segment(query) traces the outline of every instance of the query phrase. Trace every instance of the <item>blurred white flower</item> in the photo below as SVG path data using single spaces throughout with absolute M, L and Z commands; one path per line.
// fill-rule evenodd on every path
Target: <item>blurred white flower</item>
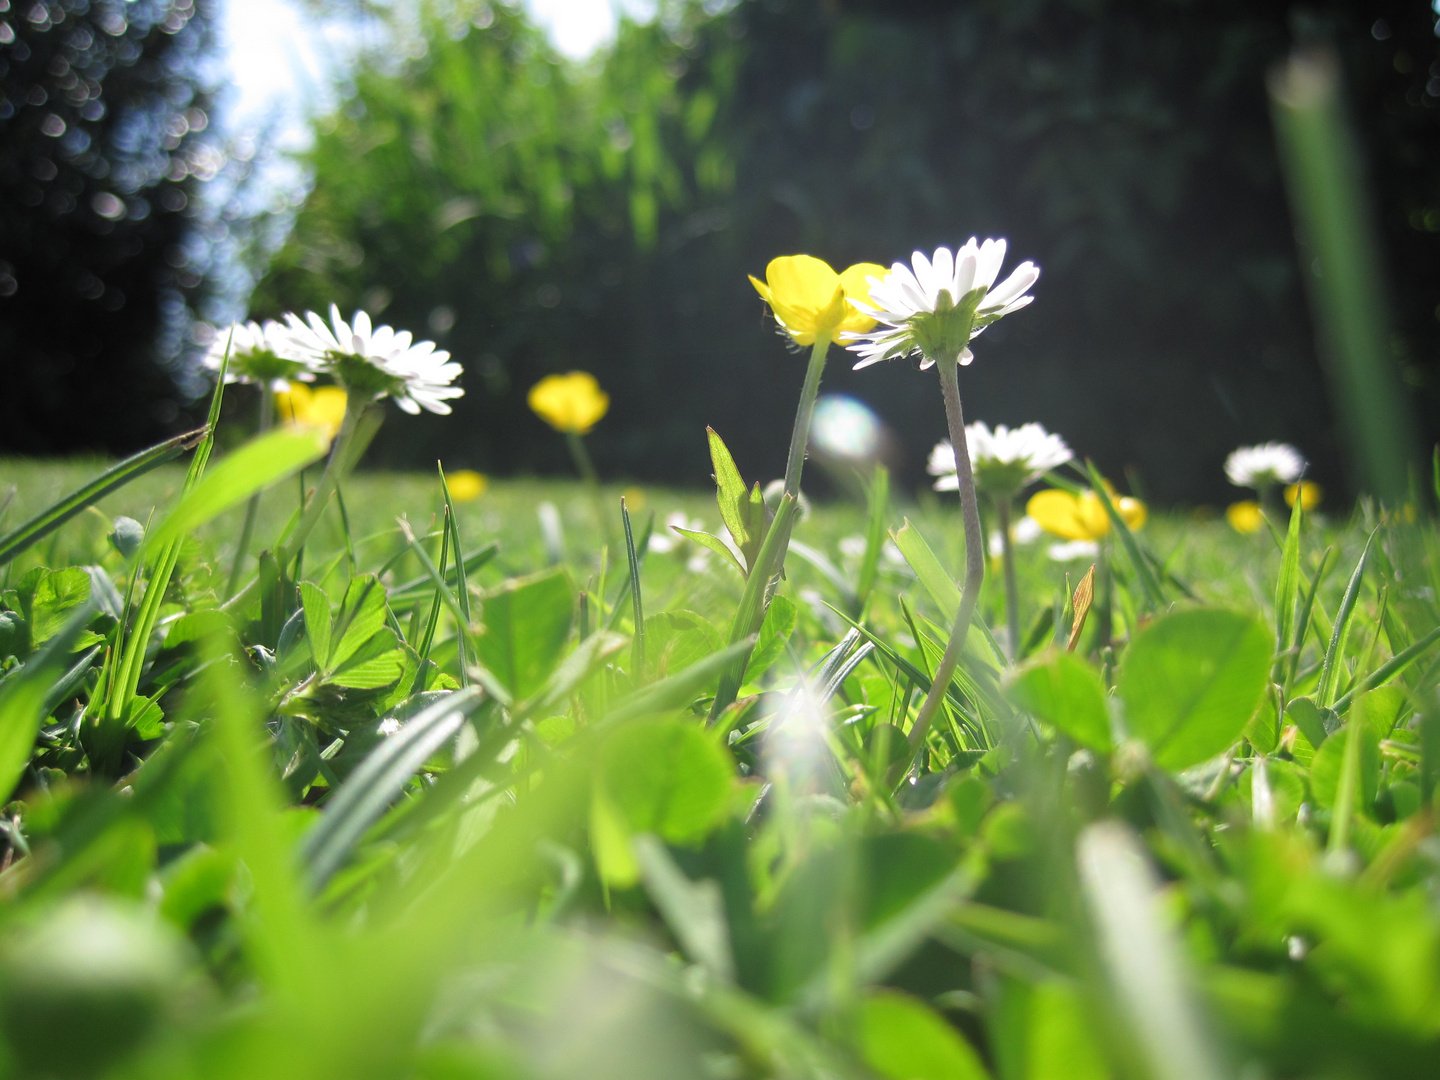
M 689 519 L 683 511 L 676 511 L 666 517 L 663 528 L 653 531 L 649 543 L 649 550 L 661 553 L 672 551 L 689 542 L 687 538 L 673 530 L 677 528 L 693 531 L 703 531 L 704 525 L 702 521 Z
M 966 439 L 976 484 L 979 491 L 1004 499 L 1012 498 L 1018 491 L 1050 471 L 1073 459 L 1073 454 L 1060 436 L 1048 432 L 1038 423 L 1028 423 L 1014 429 L 999 424 L 992 431 L 982 420 L 966 426 Z M 959 485 L 953 445 L 947 440 L 941 440 L 931 451 L 926 471 L 937 477 L 934 486 L 939 491 L 958 490 Z
M 868 543 L 864 536 L 857 534 L 841 538 L 837 544 L 840 554 L 848 558 L 861 558 L 864 554 Z
M 1043 529 L 1039 522 L 1026 514 L 1011 525 L 1010 534 L 1012 543 L 1019 546 L 1024 546 L 1034 543 L 1043 533 Z M 987 544 L 990 555 L 997 558 L 1003 555 L 1003 537 L 1001 530 L 992 530 Z
M 1236 486 L 1257 489 L 1269 487 L 1279 484 L 1291 484 L 1299 479 L 1306 467 L 1306 460 L 1295 447 L 1285 443 L 1273 442 L 1235 449 L 1227 458 L 1224 465 L 1228 479 Z
M 208 370 L 218 372 L 228 352 L 229 360 L 226 366 L 225 383 L 255 383 L 269 386 L 274 392 L 289 391 L 293 382 L 312 382 L 316 374 L 305 357 L 296 350 L 284 327 L 272 320 L 262 324 L 251 321 L 216 330 L 202 362 Z
M 973 237 L 957 253 L 943 247 L 936 250 L 932 259 L 917 251 L 912 254 L 912 267 L 897 261 L 883 279 L 868 278 L 873 306 L 851 299 L 855 307 L 881 324 L 865 333 L 845 332 L 840 335 L 860 357 L 856 370 L 887 359 L 918 353 L 922 358 L 922 370 L 941 358 L 956 357 L 962 365 L 973 360 L 967 343 L 992 322 L 1029 304 L 1034 298 L 1026 294 L 1039 275 L 1039 269 L 1029 261 L 1018 266 L 1002 284 L 994 285 L 1006 252 L 1006 240 L 988 239 L 979 245 Z
M 1047 550 L 1048 558 L 1058 562 L 1066 562 L 1095 557 L 1099 554 L 1099 544 L 1093 541 L 1083 540 L 1076 540 L 1050 545 Z
M 402 410 L 416 415 L 423 409 L 442 415 L 452 412 L 447 400 L 463 396 L 463 389 L 451 384 L 462 370 L 460 364 L 450 361 L 450 354 L 430 341 L 414 342 L 409 331 L 397 331 L 387 325 L 372 329 L 368 314 L 360 310 L 349 323 L 342 319 L 338 307 L 332 305 L 329 325 L 312 311 L 302 320 L 294 315 L 287 315 L 286 335 L 297 353 L 313 366 L 330 370 L 350 394 L 377 400 L 389 395 Z

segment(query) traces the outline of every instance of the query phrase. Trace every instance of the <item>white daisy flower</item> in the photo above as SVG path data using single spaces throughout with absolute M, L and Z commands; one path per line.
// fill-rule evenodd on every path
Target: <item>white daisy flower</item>
M 312 382 L 316 375 L 304 357 L 297 352 L 284 327 L 275 321 L 267 321 L 263 325 L 251 320 L 216 331 L 202 362 L 205 368 L 218 373 L 228 352 L 229 360 L 226 366 L 225 383 L 266 383 L 274 392 L 288 392 L 293 382 Z
M 856 370 L 887 359 L 918 353 L 922 358 L 921 368 L 927 368 L 939 358 L 957 357 L 962 366 L 974 360 L 967 343 L 992 322 L 1029 304 L 1034 298 L 1026 294 L 1040 274 L 1033 262 L 1023 262 L 1002 284 L 994 285 L 1006 252 L 1006 240 L 988 239 L 979 245 L 974 237 L 956 253 L 943 247 L 936 250 L 932 259 L 914 251 L 910 268 L 898 261 L 883 279 L 868 278 L 873 306 L 851 299 L 855 307 L 881 324 L 866 333 L 845 332 L 840 335 L 860 357 Z
M 992 430 L 982 421 L 965 426 L 966 440 L 976 484 L 980 491 L 1002 498 L 1009 498 L 1048 472 L 1073 459 L 1073 454 L 1060 436 L 1048 432 L 1038 423 L 1028 423 L 1012 430 L 1000 424 Z M 942 440 L 932 449 L 926 471 L 937 477 L 934 486 L 938 491 L 958 490 L 959 484 L 953 447 L 949 440 Z
M 452 412 L 446 401 L 463 396 L 463 389 L 451 384 L 461 372 L 461 365 L 450 360 L 450 354 L 430 341 L 415 342 L 408 331 L 397 331 L 388 326 L 372 327 L 368 314 L 359 310 L 349 324 L 341 318 L 338 307 L 332 305 L 329 325 L 312 311 L 303 320 L 293 315 L 287 316 L 287 336 L 300 354 L 331 371 L 349 393 L 373 398 L 392 397 L 402 410 L 417 415 L 422 409 L 442 415 Z
M 1236 486 L 1254 489 L 1262 489 L 1281 484 L 1292 484 L 1300 478 L 1306 467 L 1306 460 L 1294 446 L 1284 443 L 1273 442 L 1235 449 L 1227 458 L 1223 467 L 1229 480 Z

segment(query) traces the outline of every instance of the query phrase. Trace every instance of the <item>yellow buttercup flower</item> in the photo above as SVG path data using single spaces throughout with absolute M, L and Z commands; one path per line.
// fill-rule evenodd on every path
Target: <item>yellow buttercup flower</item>
M 875 320 L 856 309 L 849 301 L 871 302 L 867 277 L 884 278 L 888 271 L 878 264 L 864 263 L 853 265 L 838 275 L 825 261 L 806 255 L 794 255 L 775 258 L 766 267 L 766 279 L 763 283 L 752 275 L 749 279 L 760 295 L 769 305 L 777 321 L 796 343 L 803 346 L 813 345 L 818 337 L 834 341 L 841 332 L 862 333 L 875 327 Z
M 1287 505 L 1293 507 L 1298 496 L 1301 500 L 1302 510 L 1308 512 L 1320 504 L 1323 496 L 1323 490 L 1317 483 L 1310 481 L 1301 481 L 1298 483 L 1289 485 L 1285 488 L 1284 497 Z
M 1228 506 L 1225 512 L 1226 519 L 1235 531 L 1247 535 L 1258 532 L 1264 526 L 1264 518 L 1259 504 L 1252 500 L 1242 500 Z
M 601 388 L 593 375 L 582 371 L 573 371 L 566 374 L 547 376 L 530 389 L 527 400 L 530 407 L 540 418 L 557 430 L 569 434 L 584 435 L 608 412 L 610 398 Z
M 474 470 L 464 469 L 444 475 L 453 502 L 466 502 L 474 500 L 483 495 L 487 488 L 489 482 L 486 476 Z
M 1046 531 L 1067 540 L 1098 541 L 1110 532 L 1110 520 L 1100 499 L 1092 490 L 1076 495 L 1060 489 L 1048 489 L 1037 493 L 1027 502 L 1026 513 Z M 1147 519 L 1147 509 L 1141 501 L 1128 497 L 1115 497 L 1112 492 L 1111 497 L 1119 516 L 1131 530 L 1139 529 Z
M 302 425 L 318 427 L 326 431 L 332 440 L 338 433 L 346 411 L 347 397 L 345 390 L 337 386 L 323 386 L 313 389 L 304 383 L 292 383 L 289 390 L 276 392 L 275 398 L 278 414 L 282 420 Z

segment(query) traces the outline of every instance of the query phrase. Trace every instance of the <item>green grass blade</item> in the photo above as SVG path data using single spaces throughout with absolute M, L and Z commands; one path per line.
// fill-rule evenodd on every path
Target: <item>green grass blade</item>
M 484 693 L 476 686 L 449 694 L 405 722 L 404 726 L 374 749 L 328 800 L 320 820 L 301 842 L 299 855 L 308 868 L 311 886 L 318 891 L 346 859 L 368 828 L 377 821 L 422 765 L 459 730 L 466 717 L 480 705 Z
M 48 641 L 44 647 L 27 661 L 23 668 L 11 674 L 0 687 L 0 805 L 8 800 L 29 761 L 37 733 L 45 716 L 56 685 L 66 681 L 65 663 L 74 642 L 96 613 L 93 604 L 87 601 L 72 614 L 64 627 Z M 87 669 L 93 653 L 84 662 Z
M 1356 688 L 1338 698 L 1331 707 L 1338 713 L 1343 714 L 1349 707 L 1355 695 L 1383 685 L 1406 669 L 1440 639 L 1440 626 L 1436 628 L 1377 668 L 1369 678 L 1357 683 Z
M 5 564 L 80 512 L 159 465 L 169 461 L 196 446 L 208 429 L 201 428 L 170 439 L 122 461 L 0 539 L 0 566 Z
M 1322 668 L 1320 680 L 1315 697 L 1318 704 L 1329 708 L 1333 703 L 1343 660 L 1344 649 L 1355 610 L 1364 573 L 1369 560 L 1376 533 L 1372 532 L 1352 574 L 1335 620 Z
M 1297 498 L 1292 509 L 1287 533 L 1282 550 L 1281 568 L 1277 581 L 1275 597 L 1276 642 L 1277 658 L 1273 677 L 1278 682 L 1282 676 L 1285 650 L 1298 646 L 1294 634 L 1300 579 L 1300 558 L 1303 510 L 1303 500 Z
M 1310 624 L 1318 592 L 1330 562 L 1330 557 L 1333 553 L 1333 547 L 1327 547 L 1322 554 L 1320 563 L 1309 585 L 1297 616 L 1294 632 L 1293 650 L 1284 684 L 1287 694 L 1297 679 L 1301 653 Z
M 884 465 L 877 465 L 867 490 L 868 516 L 865 550 L 859 570 L 854 591 L 857 617 L 862 613 L 877 579 L 879 563 L 886 538 L 890 496 L 889 471 Z
M 634 632 L 632 640 L 632 682 L 639 686 L 644 680 L 646 649 L 640 575 L 640 563 L 636 550 L 631 520 L 624 496 L 620 500 L 624 535 L 626 543 L 634 625 Z
M 459 609 L 463 620 L 462 627 L 469 628 L 472 623 L 470 599 L 465 568 L 465 562 L 457 518 L 443 468 L 437 461 L 445 509 L 445 513 L 456 572 L 455 591 Z M 466 635 L 462 632 L 458 639 L 460 680 L 462 687 L 469 684 L 466 649 Z
M 1154 576 L 1149 560 L 1145 557 L 1135 536 L 1118 512 L 1104 484 L 1103 479 L 1093 463 L 1087 460 L 1086 465 L 1092 486 L 1133 565 L 1145 596 L 1147 609 L 1152 609 L 1161 605 L 1163 598 L 1160 587 Z
M 155 543 L 162 546 L 178 540 L 264 489 L 323 457 L 330 443 L 324 432 L 314 428 L 283 427 L 254 438 L 228 455 L 187 490 L 171 513 L 156 529 Z
M 1419 460 L 1413 418 L 1393 357 L 1387 317 L 1383 265 L 1362 177 L 1362 156 L 1342 107 L 1342 65 L 1335 49 L 1312 46 L 1297 50 L 1271 73 L 1269 84 L 1281 161 L 1294 216 L 1303 247 L 1301 266 L 1314 262 L 1316 273 L 1304 275 L 1331 394 L 1367 489 L 1381 499 L 1398 505 L 1406 497 L 1408 467 Z
M 745 586 L 731 626 L 729 644 L 733 646 L 743 641 L 753 642 L 762 622 L 765 608 L 764 599 L 772 578 L 780 572 L 798 504 L 788 493 L 782 496 L 779 508 L 762 544 Z M 742 656 L 723 673 L 709 716 L 709 722 L 713 724 L 719 716 L 733 701 L 743 681 L 749 650 L 748 644 Z

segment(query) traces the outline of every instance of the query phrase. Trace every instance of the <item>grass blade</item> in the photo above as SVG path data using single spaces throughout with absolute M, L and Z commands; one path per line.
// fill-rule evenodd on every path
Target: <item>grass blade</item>
M 300 859 L 308 865 L 311 887 L 318 891 L 342 864 L 369 827 L 377 820 L 429 757 L 457 732 L 467 716 L 482 703 L 483 693 L 477 686 L 449 694 L 406 722 L 400 731 L 377 746 L 331 796 L 319 821 L 305 837 L 300 848 Z
M 632 641 L 632 681 L 639 686 L 644 680 L 646 650 L 643 609 L 640 580 L 640 564 L 633 535 L 632 524 L 625 498 L 622 496 L 620 502 L 627 553 L 634 625 L 634 633 Z
M 1299 571 L 1303 508 L 1303 500 L 1297 498 L 1292 509 L 1287 534 L 1283 545 L 1281 567 L 1277 581 L 1275 599 L 1276 639 L 1277 658 L 1273 676 L 1276 682 L 1282 678 L 1285 651 L 1298 645 L 1294 636 L 1300 577 Z
M 5 564 L 70 519 L 104 497 L 161 464 L 171 460 L 197 445 L 208 429 L 202 428 L 172 438 L 122 461 L 0 539 L 0 566 Z
M 1352 574 L 1335 620 L 1330 640 L 1324 660 L 1319 684 L 1315 697 L 1317 703 L 1324 707 L 1330 707 L 1333 703 L 1342 664 L 1345 645 L 1354 614 L 1365 569 L 1368 563 L 1376 533 L 1372 532 Z
M 1159 585 L 1155 578 L 1151 567 L 1133 533 L 1118 512 L 1104 484 L 1103 479 L 1093 463 L 1087 460 L 1086 465 L 1092 486 L 1121 541 L 1135 569 L 1145 596 L 1148 609 L 1158 607 L 1163 599 Z
M 437 462 L 444 502 L 446 519 L 456 572 L 455 588 L 458 605 L 463 621 L 462 625 L 468 628 L 472 623 L 470 601 L 465 570 L 465 563 L 457 519 L 448 485 L 441 465 Z M 457 639 L 459 656 L 460 680 L 462 687 L 469 684 L 467 668 L 466 637 L 462 632 Z
M 856 617 L 861 615 L 877 578 L 879 562 L 887 535 L 886 527 L 890 498 L 889 471 L 884 465 L 877 465 L 867 490 L 868 520 L 865 549 L 855 587 Z

